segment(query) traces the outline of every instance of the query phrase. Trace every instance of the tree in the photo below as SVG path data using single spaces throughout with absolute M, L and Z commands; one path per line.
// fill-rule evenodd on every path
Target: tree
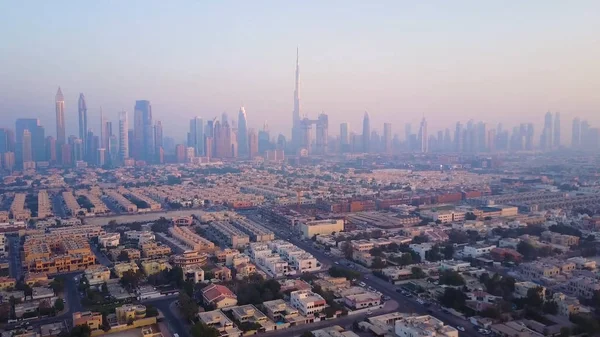
M 419 279 L 427 277 L 426 273 L 420 268 L 418 267 L 412 267 L 411 270 L 413 278 L 415 278 Z
M 50 283 L 49 285 L 53 290 L 56 295 L 64 290 L 64 279 L 61 277 L 55 277 Z
M 543 312 L 547 314 L 556 315 L 558 312 L 558 306 L 556 302 L 554 301 L 545 301 L 543 305 Z
M 560 329 L 560 333 L 559 337 L 569 337 L 571 335 L 571 331 L 569 327 L 563 327 Z
M 544 302 L 544 296 L 543 291 L 544 293 L 544 288 L 540 287 L 536 287 L 528 289 L 526 298 L 527 300 L 527 305 L 537 308 L 541 308 Z
M 129 271 L 124 272 L 122 278 L 121 276 L 120 282 L 123 286 L 127 287 L 131 290 L 136 289 L 139 285 L 140 280 L 143 278 L 143 273 L 139 270 L 135 272 L 132 270 L 127 270 Z
M 465 215 L 465 220 L 477 220 L 477 216 L 472 212 L 467 212 Z
M 467 243 L 469 239 L 467 233 L 463 231 L 453 229 L 448 233 L 449 239 L 449 243 L 454 244 L 462 244 Z
M 109 294 L 109 290 L 106 282 L 103 282 L 102 286 L 101 287 L 101 291 L 104 295 L 108 295 Z
M 152 305 L 151 304 L 147 304 L 146 307 L 146 317 L 155 317 L 159 315 L 158 309 Z
M 54 305 L 54 309 L 58 312 L 64 310 L 64 306 L 63 299 L 59 298 L 55 300 Z
M 440 285 L 444 284 L 454 286 L 460 286 L 465 285 L 465 281 L 463 277 L 458 272 L 450 270 L 445 270 L 440 273 L 439 279 L 439 283 Z
M 91 335 L 91 330 L 89 326 L 87 325 L 80 325 L 73 327 L 71 330 L 70 337 L 90 337 Z
M 443 250 L 443 254 L 445 259 L 452 259 L 454 255 L 454 246 L 451 244 L 449 244 L 445 246 Z
M 372 256 L 381 257 L 383 256 L 383 249 L 379 247 L 373 247 L 369 252 Z
M 218 337 L 221 335 L 220 334 L 218 330 L 214 328 L 209 326 L 202 322 L 197 322 L 199 323 L 194 324 L 190 330 L 191 335 L 194 337 Z
M 531 244 L 527 242 L 523 241 L 522 241 L 518 243 L 517 247 L 517 251 L 521 254 L 522 254 L 524 259 L 527 260 L 533 260 L 537 258 L 537 249 Z
M 419 244 L 424 243 L 429 241 L 428 237 L 424 235 L 418 235 L 413 238 L 412 243 L 417 244 Z
M 341 249 L 347 259 L 352 259 L 353 257 L 353 248 L 350 242 L 351 241 L 346 241 L 341 244 Z
M 440 298 L 440 303 L 445 307 L 457 309 L 463 308 L 466 302 L 466 295 L 460 290 L 452 288 L 446 288 L 443 295 Z
M 124 251 L 121 251 L 117 258 L 118 261 L 129 261 L 129 256 L 127 252 L 128 251 L 122 250 Z
M 180 310 L 184 318 L 191 322 L 192 321 L 194 320 L 195 316 L 198 312 L 198 306 L 195 301 L 186 294 L 184 293 L 180 293 L 178 298 Z
M 306 282 L 311 282 L 318 278 L 317 277 L 313 274 L 308 272 L 303 272 L 300 277 L 300 279 Z
M 371 267 L 375 269 L 380 269 L 385 267 L 386 265 L 385 261 L 383 261 L 381 257 L 376 257 L 372 259 L 374 260 L 373 261 Z
M 301 337 L 314 337 L 314 334 L 312 332 L 308 331 L 304 332 L 302 335 L 301 333 Z

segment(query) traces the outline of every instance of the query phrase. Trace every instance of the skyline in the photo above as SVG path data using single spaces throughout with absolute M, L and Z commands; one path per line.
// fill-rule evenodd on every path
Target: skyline
M 293 48 L 300 46 L 302 112 L 314 118 L 323 111 L 328 114 L 330 126 L 348 122 L 352 131 L 360 132 L 361 118 L 365 110 L 369 112 L 372 126 L 381 130 L 385 121 L 394 124 L 393 133 L 399 133 L 405 122 L 417 125 L 424 113 L 432 131 L 448 128 L 453 121 L 475 119 L 485 113 L 487 123 L 512 125 L 531 120 L 539 131 L 543 121 L 539 116 L 546 111 L 559 111 L 565 120 L 579 117 L 598 125 L 598 103 L 592 88 L 599 88 L 598 39 L 592 32 L 600 30 L 597 3 L 592 2 L 567 5 L 544 3 L 544 11 L 540 13 L 535 2 L 505 8 L 497 4 L 481 4 L 464 1 L 453 5 L 357 4 L 349 9 L 331 4 L 283 7 L 277 4 L 267 11 L 262 6 L 242 5 L 239 11 L 228 13 L 222 4 L 177 6 L 148 1 L 133 17 L 153 21 L 155 25 L 126 23 L 133 20 L 121 20 L 132 4 L 103 4 L 68 6 L 42 4 L 0 5 L 9 18 L 0 24 L 1 31 L 19 33 L 6 35 L 6 60 L 0 66 L 0 76 L 13 79 L 0 85 L 0 125 L 13 125 L 15 115 L 40 119 L 47 128 L 54 124 L 51 96 L 59 85 L 65 94 L 65 116 L 68 134 L 77 134 L 77 96 L 82 91 L 86 97 L 90 126 L 97 131 L 100 105 L 109 120 L 117 120 L 119 110 L 128 111 L 131 117 L 135 100 L 146 99 L 152 101 L 154 119 L 163 121 L 166 136 L 175 136 L 178 129 L 186 129 L 189 119 L 199 115 L 206 120 L 225 112 L 234 117 L 243 101 L 248 114 L 249 127 L 259 128 L 266 120 L 272 130 L 290 137 L 290 96 L 293 91 Z M 57 26 L 49 30 L 28 28 L 20 18 L 27 14 L 31 21 L 45 22 L 58 11 L 62 14 Z M 226 25 L 213 34 L 205 34 L 206 28 L 224 18 L 233 20 L 235 25 Z M 189 22 L 170 25 L 177 17 L 196 19 Z M 275 13 L 281 10 L 284 14 L 297 13 L 298 17 L 282 15 L 289 23 Z M 310 14 L 314 17 L 310 26 L 301 22 Z M 151 53 L 138 52 L 152 46 L 160 46 Z M 563 135 L 569 136 L 570 128 L 563 123 Z M 74 47 L 83 44 L 89 46 L 84 52 Z M 431 27 L 419 24 L 419 20 L 431 23 Z M 31 44 L 40 51 L 31 53 Z M 58 44 L 66 50 L 57 53 Z M 74 29 L 84 22 L 85 29 Z

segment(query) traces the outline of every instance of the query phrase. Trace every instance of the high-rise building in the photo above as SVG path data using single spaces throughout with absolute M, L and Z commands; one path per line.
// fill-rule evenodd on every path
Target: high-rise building
M 86 101 L 83 93 L 80 93 L 78 103 L 78 114 L 79 130 L 78 128 L 79 134 L 79 138 L 82 139 L 83 144 L 87 144 L 87 129 L 88 131 L 87 106 Z M 85 152 L 84 155 L 88 155 Z M 84 151 L 86 150 L 88 149 L 84 149 Z
M 118 158 L 122 163 L 124 160 L 129 158 L 129 137 L 128 120 L 128 116 L 126 111 L 121 111 L 119 114 L 119 154 Z
M 65 119 L 65 106 L 64 97 L 60 87 L 59 87 L 55 97 L 56 124 L 56 142 L 57 146 L 61 146 L 66 142 Z
M 204 123 L 202 117 L 196 117 L 190 120 L 189 142 L 188 143 L 188 147 L 193 147 L 195 150 L 195 156 L 200 157 L 205 156 L 205 142 Z
M 21 137 L 22 153 L 22 162 L 25 167 L 25 163 L 31 162 L 35 159 L 33 159 L 32 144 L 32 136 L 30 130 L 26 129 L 25 129 Z
M 163 153 L 163 129 L 162 122 L 160 121 L 156 121 L 154 128 L 154 137 L 155 147 L 154 156 L 155 154 L 154 162 L 161 163 L 162 163 L 161 156 L 162 151 Z
M 544 123 L 544 127 L 540 140 L 541 145 L 542 149 L 548 151 L 552 149 L 553 145 L 553 117 L 551 112 L 547 112 L 545 115 Z
M 244 107 L 242 106 L 239 111 L 238 116 L 238 129 L 237 133 L 238 139 L 239 153 L 240 157 L 247 157 L 249 154 L 248 133 L 247 120 L 247 116 Z
M 368 114 L 369 113 L 365 111 L 363 119 L 362 146 L 362 151 L 366 153 L 370 152 L 370 132 L 371 134 L 370 125 L 370 119 Z
M 134 109 L 134 143 L 133 154 L 135 159 L 149 162 L 153 160 L 153 155 L 155 150 L 154 139 L 154 126 L 152 120 L 152 111 L 150 102 L 146 100 L 137 100 Z
M 572 148 L 576 148 L 580 147 L 581 143 L 581 122 L 579 118 L 578 117 L 573 119 L 572 126 L 572 137 L 571 146 Z
M 340 124 L 340 143 L 342 152 L 344 152 L 348 151 L 348 147 L 350 143 L 349 132 L 349 124 L 346 122 Z
M 463 128 L 462 123 L 458 122 L 457 121 L 455 128 L 454 140 L 455 146 L 455 151 L 459 153 L 463 152 L 464 148 L 463 145 L 464 141 L 463 136 Z
M 263 154 L 264 156 L 265 151 L 272 149 L 271 143 L 270 140 L 270 134 L 268 126 L 266 122 L 263 125 L 263 129 L 259 131 L 258 136 L 258 141 L 259 153 Z
M 15 133 L 16 137 L 15 151 L 15 155 L 16 163 L 20 166 L 24 162 L 23 157 L 23 145 L 22 141 L 24 132 L 24 130 L 28 130 L 30 134 L 31 134 L 41 129 L 37 129 L 40 125 L 38 119 L 30 118 L 18 118 L 16 121 Z
M 295 77 L 294 104 L 293 117 L 292 140 L 292 144 L 294 151 L 300 148 L 302 141 L 302 128 L 300 108 L 299 85 L 299 50 L 297 47 L 297 55 Z
M 186 159 L 186 149 L 185 145 L 181 144 L 177 144 L 175 147 L 175 152 L 176 162 L 179 163 L 185 163 Z
M 527 125 L 525 139 L 525 150 L 530 151 L 532 151 L 534 148 L 533 144 L 534 132 L 534 127 L 533 123 L 528 123 Z
M 392 151 L 392 127 L 391 123 L 384 123 L 383 136 L 383 149 L 386 154 L 390 154 Z
M 588 121 L 587 120 L 583 120 L 580 124 L 580 145 L 582 148 L 589 149 L 593 147 L 592 143 L 590 140 L 590 133 L 591 127 Z
M 253 129 L 249 129 L 248 132 L 248 138 L 249 158 L 251 159 L 257 156 L 259 151 L 258 140 L 258 136 L 255 130 Z
M 423 118 L 420 125 L 419 134 L 418 140 L 419 140 L 420 147 L 420 151 L 423 153 L 427 153 L 428 151 L 428 141 L 427 122 L 426 120 L 423 116 Z
M 14 130 L 6 128 L 0 128 L 0 154 L 8 152 L 14 152 L 15 150 L 15 135 Z
M 101 124 L 100 129 L 100 148 L 106 149 L 105 150 L 105 151 L 110 148 L 110 138 L 109 123 L 105 116 L 103 114 L 102 108 L 100 108 L 100 120 Z
M 56 141 L 54 137 L 50 136 L 49 136 L 47 137 L 46 138 L 46 161 L 51 162 L 49 163 L 54 163 L 57 161 L 56 146 Z
M 326 154 L 328 150 L 328 115 L 321 113 L 318 118 L 316 125 L 316 153 L 322 155 Z
M 554 116 L 554 120 L 553 141 L 553 147 L 557 149 L 561 146 L 561 129 L 560 118 L 560 114 L 559 112 L 555 112 Z

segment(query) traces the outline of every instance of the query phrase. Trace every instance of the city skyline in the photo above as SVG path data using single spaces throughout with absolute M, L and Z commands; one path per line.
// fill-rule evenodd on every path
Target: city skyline
M 136 16 L 166 22 L 180 15 L 206 15 L 215 17 L 197 24 L 159 25 L 164 33 L 148 26 L 132 26 L 116 18 L 130 5 L 100 4 L 91 14 L 86 4 L 60 13 L 63 18 L 55 29 L 61 33 L 28 30 L 18 18 L 26 13 L 35 21 L 41 22 L 59 11 L 60 6 L 1 5 L 9 19 L 1 23 L 3 31 L 21 31 L 6 40 L 11 52 L 0 67 L 3 77 L 16 79 L 1 86 L 4 97 L 0 99 L 0 124 L 11 125 L 13 115 L 37 118 L 53 133 L 54 118 L 49 99 L 59 85 L 65 94 L 65 116 L 68 134 L 78 134 L 77 126 L 69 121 L 77 118 L 77 92 L 86 93 L 88 114 L 98 115 L 100 105 L 113 121 L 121 110 L 132 112 L 132 102 L 140 98 L 153 101 L 154 118 L 163 121 L 166 136 L 175 136 L 195 116 L 211 118 L 225 111 L 234 117 L 243 101 L 249 116 L 250 127 L 260 126 L 266 120 L 274 132 L 283 132 L 290 140 L 290 94 L 294 89 L 292 67 L 294 47 L 300 45 L 303 74 L 300 80 L 302 111 L 314 119 L 321 112 L 328 114 L 330 126 L 348 122 L 358 133 L 363 111 L 369 111 L 372 124 L 378 128 L 386 122 L 418 124 L 423 114 L 428 118 L 430 131 L 441 130 L 456 120 L 467 121 L 485 113 L 487 123 L 516 125 L 525 120 L 534 122 L 538 131 L 542 122 L 536 117 L 543 111 L 560 111 L 565 119 L 582 118 L 598 125 L 598 105 L 592 88 L 598 87 L 597 49 L 591 32 L 599 30 L 596 11 L 590 9 L 595 3 L 566 6 L 544 3 L 545 12 L 540 13 L 536 4 L 517 4 L 510 12 L 495 4 L 461 3 L 436 7 L 390 3 L 386 6 L 359 4 L 344 10 L 328 4 L 316 6 L 314 28 L 299 23 L 307 14 L 306 8 L 291 6 L 285 13 L 296 11 L 302 15 L 281 27 L 283 32 L 273 32 L 270 25 L 256 24 L 261 19 L 270 24 L 279 22 L 274 13 L 281 6 L 265 12 L 260 6 L 233 13 L 237 25 L 225 27 L 221 38 L 201 34 L 190 40 L 190 31 L 198 32 L 225 13 L 221 5 L 192 5 L 187 14 L 167 4 L 150 3 Z M 55 53 L 45 41 L 55 41 L 69 50 L 73 49 L 67 39 L 90 41 L 95 41 L 89 57 L 80 51 Z M 160 39 L 167 44 L 154 55 L 137 51 L 168 33 L 177 39 Z M 364 27 L 353 27 L 348 20 L 330 22 L 329 18 L 340 14 L 364 22 Z M 91 22 L 88 31 L 75 29 L 83 18 Z M 415 21 L 427 22 L 435 18 L 436 25 L 427 30 Z M 103 18 L 111 21 L 108 30 L 97 31 Z M 32 44 L 39 45 L 40 52 L 34 55 L 26 47 Z M 89 118 L 90 127 L 97 128 L 98 118 Z M 196 45 L 213 45 L 200 53 Z M 571 129 L 562 124 L 567 140 Z M 120 51 L 115 53 L 100 52 L 99 48 Z M 401 14 L 398 18 L 389 16 L 395 9 Z M 257 40 L 244 41 L 249 35 Z M 122 30 L 132 32 L 121 37 Z M 519 28 L 519 38 L 513 33 Z M 182 42 L 197 41 L 194 45 Z

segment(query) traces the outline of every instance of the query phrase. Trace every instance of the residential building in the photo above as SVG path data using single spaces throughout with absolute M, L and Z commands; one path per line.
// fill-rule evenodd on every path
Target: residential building
M 526 298 L 527 294 L 530 289 L 541 288 L 541 294 L 545 297 L 546 292 L 546 288 L 538 284 L 528 281 L 524 281 L 526 282 L 516 282 L 515 284 L 514 297 L 517 298 Z
M 558 308 L 558 314 L 562 316 L 569 317 L 574 314 L 578 313 L 584 309 L 576 297 L 569 296 L 559 292 L 552 295 L 552 300 L 557 304 Z
M 358 335 L 352 331 L 348 331 L 341 327 L 341 326 L 335 325 L 337 326 L 326 327 L 321 329 L 315 330 L 312 331 L 313 336 L 316 337 L 359 337 L 359 335 Z
M 569 279 L 567 286 L 568 290 L 572 293 L 579 297 L 588 298 L 586 299 L 591 299 L 596 291 L 600 291 L 600 283 L 596 280 L 592 278 L 588 277 L 578 277 Z
M 148 276 L 160 273 L 164 270 L 168 270 L 172 269 L 172 267 L 168 261 L 167 259 L 154 259 L 152 260 L 145 260 L 141 262 L 142 269 L 144 273 Z
M 195 266 L 191 267 L 188 267 L 190 268 L 184 270 L 184 274 L 186 278 L 187 279 L 191 279 L 196 283 L 202 282 L 205 280 L 204 275 L 204 270 L 199 266 Z
M 113 247 L 117 247 L 120 243 L 120 233 L 107 233 L 98 236 L 98 242 L 102 247 L 106 248 Z
M 311 315 L 307 317 L 300 314 L 299 310 L 291 306 L 290 303 L 280 299 L 276 300 L 263 302 L 263 306 L 265 309 L 265 314 L 271 319 L 279 325 L 281 325 L 284 327 L 289 326 L 293 326 L 301 324 L 310 323 L 314 321 L 314 316 Z
M 206 251 L 215 249 L 214 243 L 202 237 L 195 233 L 188 227 L 180 227 L 175 225 L 169 228 L 169 232 L 171 236 L 179 241 L 191 250 L 196 251 Z
M 143 256 L 147 258 L 153 258 L 162 256 L 166 256 L 170 255 L 172 251 L 170 247 L 165 245 L 161 245 L 155 242 L 146 242 L 142 244 L 141 243 L 141 248 Z
M 128 271 L 137 272 L 139 269 L 138 265 L 134 262 L 123 262 L 121 263 L 116 263 L 113 267 L 113 269 L 115 273 L 119 278 L 123 277 L 123 274 Z
M 13 278 L 5 276 L 1 276 L 3 277 L 0 277 L 0 290 L 6 290 L 9 288 L 14 288 L 16 285 L 16 280 Z
M 431 251 L 433 247 L 433 244 L 429 243 L 422 243 L 420 244 L 410 244 L 409 247 L 412 250 L 416 253 L 421 257 L 421 261 L 425 261 L 427 252 Z
M 220 310 L 213 310 L 215 311 L 203 312 L 199 312 L 197 315 L 199 321 L 215 329 L 219 332 L 219 337 L 239 337 L 242 335 L 242 331 L 238 329 L 228 317 Z
M 395 321 L 394 329 L 396 336 L 403 337 L 417 337 L 421 336 L 436 337 L 458 337 L 459 333 L 457 329 L 451 326 L 446 325 L 440 320 L 432 316 L 426 315 L 422 316 L 411 316 Z
M 228 288 L 224 286 L 216 284 L 212 284 L 202 289 L 202 297 L 205 304 L 213 305 L 217 308 L 222 308 L 229 307 L 237 305 L 237 296 Z
M 90 329 L 92 333 L 101 329 L 102 325 L 102 314 L 98 312 L 93 312 L 88 311 L 84 312 L 74 312 L 72 317 L 73 323 L 73 327 L 83 325 L 87 325 Z
M 379 306 L 381 303 L 381 295 L 371 292 L 364 292 L 362 293 L 344 296 L 344 302 L 346 306 L 352 309 L 357 310 L 372 307 Z
M 463 255 L 466 256 L 473 258 L 480 257 L 489 254 L 495 247 L 496 249 L 496 245 L 481 244 L 481 245 L 477 244 L 479 245 L 471 245 L 465 246 L 463 251 Z
M 275 330 L 277 326 L 266 315 L 260 311 L 252 304 L 238 306 L 230 308 L 232 314 L 236 321 L 243 323 L 253 323 L 258 324 L 262 327 L 257 332 L 262 332 Z
M 204 253 L 201 253 L 197 251 L 187 251 L 180 255 L 175 255 L 172 259 L 173 263 L 177 266 L 183 268 L 184 270 L 191 267 L 205 265 L 208 259 L 208 255 Z
M 84 274 L 90 285 L 97 285 L 106 282 L 110 279 L 110 271 L 108 267 L 101 265 L 92 265 L 87 268 L 84 272 Z
M 298 309 L 301 314 L 305 316 L 314 314 L 320 312 L 326 308 L 327 306 L 325 299 L 319 295 L 309 290 L 298 290 L 290 293 L 290 300 L 291 304 L 294 308 Z

